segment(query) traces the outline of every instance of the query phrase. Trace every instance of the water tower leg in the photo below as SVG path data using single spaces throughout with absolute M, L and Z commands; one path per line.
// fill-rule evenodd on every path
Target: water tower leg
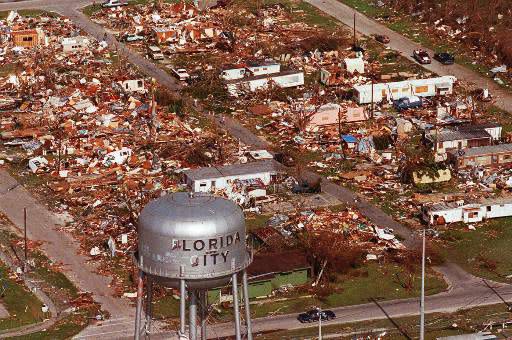
M 197 327 L 196 319 L 197 315 L 197 292 L 195 291 L 191 291 L 190 294 L 191 300 L 190 298 L 189 315 L 189 324 L 190 322 L 189 329 L 189 340 L 197 340 Z
M 237 273 L 233 273 L 232 275 L 233 295 L 233 303 L 235 322 L 235 339 L 237 340 L 241 340 L 241 331 L 240 329 L 241 327 L 239 309 L 238 292 Z
M 180 282 L 180 335 L 185 335 L 186 327 L 186 295 L 185 280 L 181 279 Z
M 207 328 L 206 330 L 207 324 L 207 310 L 208 306 L 207 295 L 207 290 L 203 290 L 200 296 L 201 300 L 200 304 L 201 306 L 201 340 L 207 340 L 207 332 L 206 334 Z
M 140 339 L 141 327 L 142 306 L 143 292 L 143 273 L 144 272 L 140 271 L 139 272 L 137 283 L 137 301 L 136 310 L 135 331 L 134 338 L 135 340 L 139 340 Z
M 246 317 L 247 336 L 247 340 L 252 340 L 252 326 L 251 321 L 250 304 L 248 288 L 248 283 L 247 274 L 246 270 L 244 270 L 242 275 L 243 293 L 243 297 Z
M 147 281 L 147 289 L 146 310 L 146 332 L 147 334 L 151 334 L 152 311 L 153 288 L 153 282 L 148 276 Z

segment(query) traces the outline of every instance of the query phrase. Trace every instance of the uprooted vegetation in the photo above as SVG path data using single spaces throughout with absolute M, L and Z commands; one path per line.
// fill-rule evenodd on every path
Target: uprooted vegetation
M 418 1 L 408 0 L 403 1 L 389 0 L 383 0 L 384 4 L 389 8 L 419 17 L 423 21 L 429 23 L 432 30 L 442 35 L 452 35 L 460 42 L 468 44 L 470 48 L 479 52 L 496 56 L 508 65 L 512 65 L 512 39 L 510 35 L 512 24 L 512 5 L 511 1 L 497 0 L 482 1 L 476 0 L 461 1 L 433 0 Z

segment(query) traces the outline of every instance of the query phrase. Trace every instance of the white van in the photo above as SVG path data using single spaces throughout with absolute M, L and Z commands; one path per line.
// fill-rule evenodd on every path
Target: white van
M 164 56 L 160 48 L 156 46 L 149 46 L 148 49 L 148 53 L 151 59 L 152 58 L 154 60 L 163 60 L 164 58 Z

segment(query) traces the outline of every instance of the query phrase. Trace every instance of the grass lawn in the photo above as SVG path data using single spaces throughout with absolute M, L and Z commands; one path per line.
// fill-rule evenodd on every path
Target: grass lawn
M 382 301 L 387 300 L 415 297 L 419 296 L 420 292 L 420 277 L 416 274 L 414 288 L 409 290 L 402 287 L 397 279 L 397 275 L 403 278 L 403 271 L 397 264 L 388 264 L 380 265 L 376 263 L 368 263 L 367 265 L 348 274 L 339 276 L 338 281 L 335 285 L 338 291 L 320 300 L 318 298 L 307 293 L 302 294 L 296 293 L 292 293 L 269 301 L 251 305 L 251 311 L 254 318 L 280 314 L 295 313 L 303 311 L 316 306 L 321 306 L 324 308 L 330 308 L 351 305 L 369 303 L 371 298 Z M 427 281 L 426 294 L 431 295 L 444 291 L 447 287 L 446 283 L 441 277 L 433 273 L 429 273 Z
M 482 323 L 492 320 L 508 320 L 510 316 L 503 304 L 481 307 L 449 314 L 437 313 L 427 315 L 425 325 L 426 339 L 435 339 L 439 337 L 449 336 L 473 333 L 481 329 Z M 405 336 L 399 332 L 390 320 L 382 319 L 383 320 L 368 321 L 357 323 L 351 323 L 335 325 L 322 325 L 322 333 L 324 336 L 338 334 L 337 339 L 354 339 L 353 335 L 346 335 L 347 333 L 358 332 L 358 338 L 376 339 L 381 332 L 385 329 L 387 334 L 380 339 L 405 339 Z M 302 329 L 280 331 L 258 335 L 258 339 L 263 340 L 292 339 L 303 339 L 318 335 L 318 327 L 311 327 Z M 419 331 L 419 317 L 395 318 L 394 320 L 407 335 L 413 338 L 417 338 Z M 458 328 L 454 329 L 450 326 L 457 322 Z
M 3 296 L 0 297 L 0 301 L 8 311 L 10 315 L 8 318 L 0 319 L 0 330 L 4 330 L 18 327 L 42 321 L 45 317 L 41 309 L 42 303 L 23 285 L 10 278 L 10 273 L 3 263 L 0 266 L 0 278 L 2 290 L 5 289 Z
M 506 277 L 512 274 L 512 218 L 500 218 L 487 221 L 483 224 L 477 226 L 475 231 L 469 230 L 463 226 L 451 226 L 440 236 L 446 243 L 446 258 L 457 263 L 469 272 L 477 276 L 503 282 L 512 282 L 512 278 L 507 279 Z
M 51 12 L 43 11 L 45 10 L 33 9 L 23 9 L 17 11 L 19 15 L 20 15 L 24 17 L 36 17 L 44 15 L 49 16 L 56 16 L 56 14 Z M 0 20 L 5 19 L 6 19 L 10 11 L 0 11 Z
M 78 290 L 70 280 L 58 269 L 54 267 L 46 256 L 37 250 L 29 249 L 29 259 L 34 265 L 32 269 L 27 275 L 33 281 L 38 283 L 38 287 L 47 294 L 60 311 L 70 306 L 69 301 L 78 297 Z M 6 268 L 0 265 L 0 273 L 2 282 L 6 282 L 7 289 L 1 301 L 11 314 L 9 318 L 0 320 L 0 330 L 9 329 L 41 321 L 50 315 L 43 315 L 41 308 L 42 304 L 34 295 L 25 289 L 23 285 L 15 282 L 7 277 Z M 97 307 L 93 305 L 86 308 L 81 308 L 74 313 L 60 320 L 44 331 L 20 337 L 20 339 L 62 339 L 69 338 L 78 333 L 89 324 L 89 317 L 97 314 Z M 11 246 L 19 242 L 21 237 L 14 232 L 15 228 L 12 224 L 4 215 L 0 213 L 0 247 L 7 253 L 12 253 Z M 23 250 L 15 246 L 17 255 L 22 257 Z

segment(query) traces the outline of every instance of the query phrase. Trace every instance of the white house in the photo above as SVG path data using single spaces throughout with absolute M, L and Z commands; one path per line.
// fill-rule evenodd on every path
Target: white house
M 235 181 L 243 181 L 260 180 L 264 185 L 268 185 L 273 181 L 280 171 L 281 165 L 272 159 L 241 164 L 237 164 L 218 167 L 207 167 L 191 170 L 184 171 L 184 180 L 193 192 L 207 192 L 218 189 L 227 189 Z
M 436 133 L 427 134 L 425 137 L 432 143 L 434 150 L 440 153 L 444 153 L 450 150 L 462 149 L 476 147 L 491 145 L 493 138 L 485 129 L 479 129 L 475 128 L 471 129 L 458 130 L 446 130 Z
M 271 74 L 265 74 L 257 76 L 247 77 L 240 79 L 229 80 L 226 82 L 228 91 L 232 96 L 236 96 L 245 91 L 249 92 L 253 92 L 258 90 L 267 88 L 270 84 L 274 84 L 279 87 L 284 88 L 295 87 L 304 85 L 304 73 L 301 71 L 290 70 Z
M 146 92 L 145 86 L 144 79 L 128 79 L 130 80 L 119 81 L 118 84 L 124 89 L 122 90 L 129 93 L 133 92 L 144 93 Z
M 78 37 L 67 38 L 63 38 L 61 41 L 62 48 L 64 53 L 73 53 L 73 52 L 81 50 L 86 49 L 89 47 L 90 42 L 88 38 L 83 36 L 76 36 Z
M 373 92 L 373 102 L 380 102 L 384 100 L 391 101 L 410 96 L 429 97 L 440 95 L 448 95 L 453 93 L 453 86 L 456 81 L 455 76 L 442 76 L 442 77 L 423 79 L 418 79 L 396 82 L 355 85 L 353 88 L 354 92 L 354 96 L 359 104 L 368 104 L 372 102 L 372 90 Z
M 512 216 L 512 197 L 501 197 L 503 198 L 483 199 L 472 202 L 466 202 L 462 201 L 445 203 L 439 203 L 432 205 L 422 207 L 422 216 L 423 220 L 431 225 L 440 225 L 459 222 L 472 223 L 482 222 L 485 219 Z

